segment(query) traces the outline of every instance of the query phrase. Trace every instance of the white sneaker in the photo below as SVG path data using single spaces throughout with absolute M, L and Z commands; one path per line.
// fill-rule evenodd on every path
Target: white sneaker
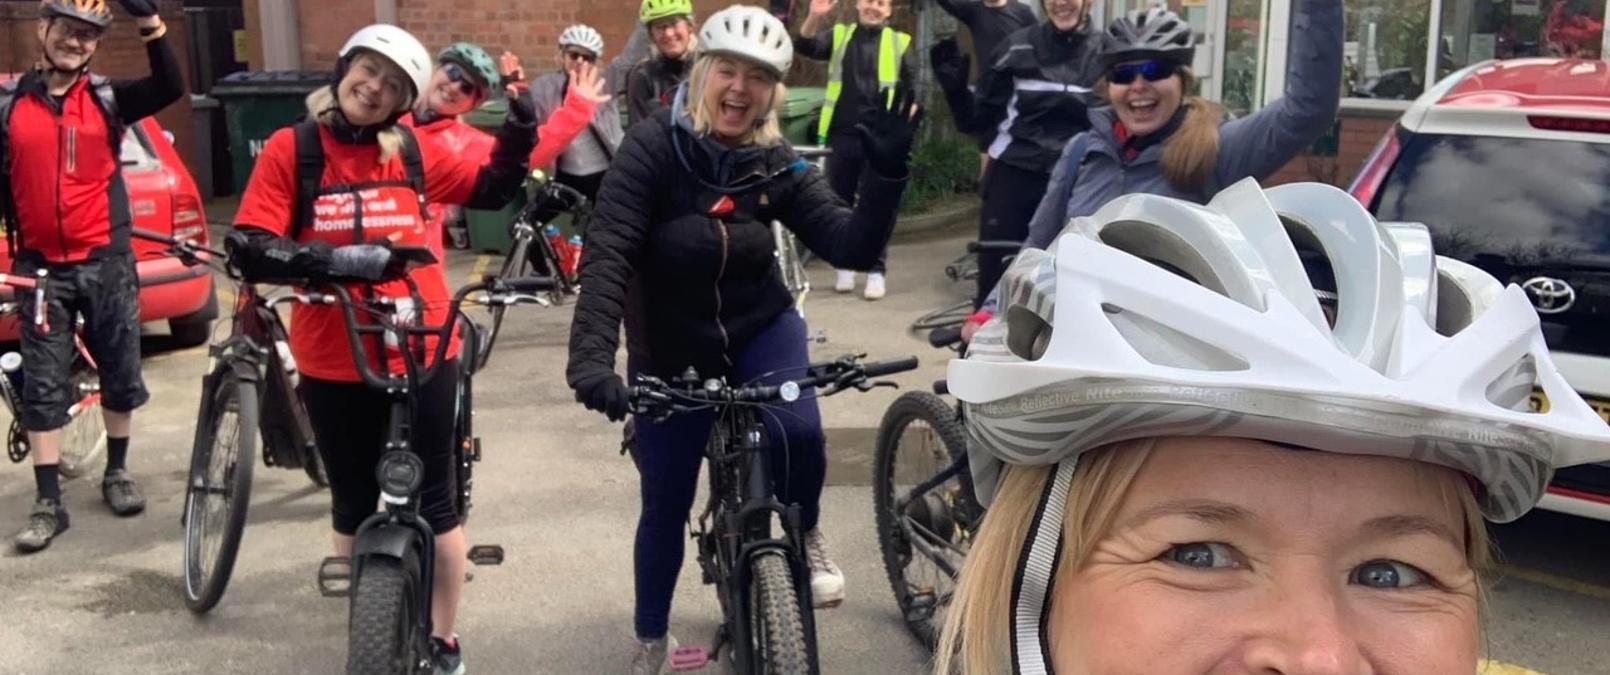
M 882 299 L 886 295 L 885 278 L 883 274 L 879 273 L 868 273 L 867 280 L 863 295 L 864 299 L 871 301 Z
M 836 281 L 834 288 L 837 293 L 849 293 L 854 290 L 856 282 L 856 272 L 847 270 L 838 270 Z
M 808 531 L 805 537 L 806 556 L 811 575 L 811 588 L 813 599 L 813 606 L 818 609 L 825 609 L 837 607 L 845 600 L 845 579 L 839 568 L 827 558 L 825 542 L 819 528 Z
M 677 642 L 673 636 L 668 635 L 664 638 L 647 642 L 635 640 L 636 650 L 631 666 L 630 675 L 661 675 L 670 672 L 670 656 L 678 647 Z
M 451 240 L 452 248 L 457 249 L 465 249 L 469 248 L 469 242 L 467 229 L 462 227 L 448 227 L 448 233 Z

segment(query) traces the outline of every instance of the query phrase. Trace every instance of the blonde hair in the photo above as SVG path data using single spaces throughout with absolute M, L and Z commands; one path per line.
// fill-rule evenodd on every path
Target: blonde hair
M 688 79 L 688 89 L 685 101 L 685 111 L 692 122 L 696 133 L 709 134 L 714 128 L 714 111 L 709 110 L 705 104 L 704 89 L 712 65 L 716 58 L 736 58 L 712 54 L 701 54 L 695 62 Z M 769 108 L 763 115 L 761 123 L 738 141 L 742 145 L 755 145 L 765 147 L 780 145 L 785 141 L 777 110 L 786 98 L 786 88 L 779 78 L 774 87 Z
M 1179 128 L 1165 141 L 1161 164 L 1164 176 L 1170 185 L 1181 192 L 1200 193 L 1206 191 L 1215 171 L 1220 150 L 1219 129 L 1225 114 L 1222 106 L 1201 96 L 1188 94 L 1198 85 L 1194 73 L 1189 67 L 1180 66 L 1177 71 L 1181 81 L 1182 92 L 1186 92 L 1181 104 L 1187 112 Z M 1109 92 L 1110 83 L 1104 75 L 1097 90 L 1111 103 Z
M 306 97 L 305 104 L 309 117 L 321 125 L 328 127 L 335 124 L 335 117 L 339 110 L 335 88 L 337 83 L 317 88 Z M 380 149 L 378 163 L 382 165 L 388 164 L 399 155 L 405 142 L 401 131 L 394 125 L 379 132 L 376 139 Z M 400 110 L 410 110 L 413 101 L 405 99 Z M 394 68 L 390 61 L 378 56 L 374 57 Z
M 1013 589 L 1018 560 L 1054 467 L 1013 466 L 1006 467 L 984 520 L 970 548 L 949 607 L 936 654 L 935 675 L 1009 675 L 1013 672 L 1011 622 Z M 1070 486 L 1055 579 L 1068 579 L 1082 568 L 1098 542 L 1107 535 L 1136 476 L 1155 447 L 1155 438 L 1115 443 L 1083 454 Z M 1435 482 L 1445 505 L 1462 510 L 1465 518 L 1466 559 L 1476 574 L 1478 609 L 1487 605 L 1482 573 L 1492 565 L 1493 556 L 1490 539 L 1473 493 L 1446 471 L 1440 471 Z M 1415 471 L 1437 471 L 1436 467 L 1416 464 Z

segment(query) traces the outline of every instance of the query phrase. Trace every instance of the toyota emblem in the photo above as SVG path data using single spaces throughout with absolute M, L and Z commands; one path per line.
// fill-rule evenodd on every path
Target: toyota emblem
M 1549 315 L 1563 313 L 1570 309 L 1576 301 L 1576 293 L 1569 283 L 1560 279 L 1540 276 L 1529 279 L 1521 285 L 1539 313 Z

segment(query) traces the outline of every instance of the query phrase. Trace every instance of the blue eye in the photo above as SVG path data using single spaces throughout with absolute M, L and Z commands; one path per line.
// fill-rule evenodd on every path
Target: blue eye
M 1234 549 L 1227 544 L 1216 542 L 1194 542 L 1170 547 L 1159 559 L 1175 564 L 1196 569 L 1218 569 L 1237 568 L 1243 566 L 1236 555 Z
M 1353 570 L 1348 582 L 1372 588 L 1384 589 L 1407 588 L 1425 585 L 1429 582 L 1427 574 L 1417 568 L 1402 562 L 1387 560 L 1375 560 L 1363 564 Z

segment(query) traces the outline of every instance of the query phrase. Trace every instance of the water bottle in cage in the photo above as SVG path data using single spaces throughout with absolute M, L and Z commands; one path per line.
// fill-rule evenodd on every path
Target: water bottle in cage
M 11 390 L 18 393 L 22 391 L 24 376 L 22 368 L 23 358 L 20 353 L 12 350 L 0 356 L 0 370 L 4 375 Z
M 585 243 L 580 235 L 573 235 L 568 242 L 564 267 L 564 271 L 566 275 L 574 276 L 577 272 Z
M 396 298 L 391 301 L 391 322 L 395 325 L 403 328 L 414 325 L 417 312 L 413 298 Z M 388 331 L 385 335 L 385 343 L 388 348 L 395 349 L 401 349 L 396 334 Z

